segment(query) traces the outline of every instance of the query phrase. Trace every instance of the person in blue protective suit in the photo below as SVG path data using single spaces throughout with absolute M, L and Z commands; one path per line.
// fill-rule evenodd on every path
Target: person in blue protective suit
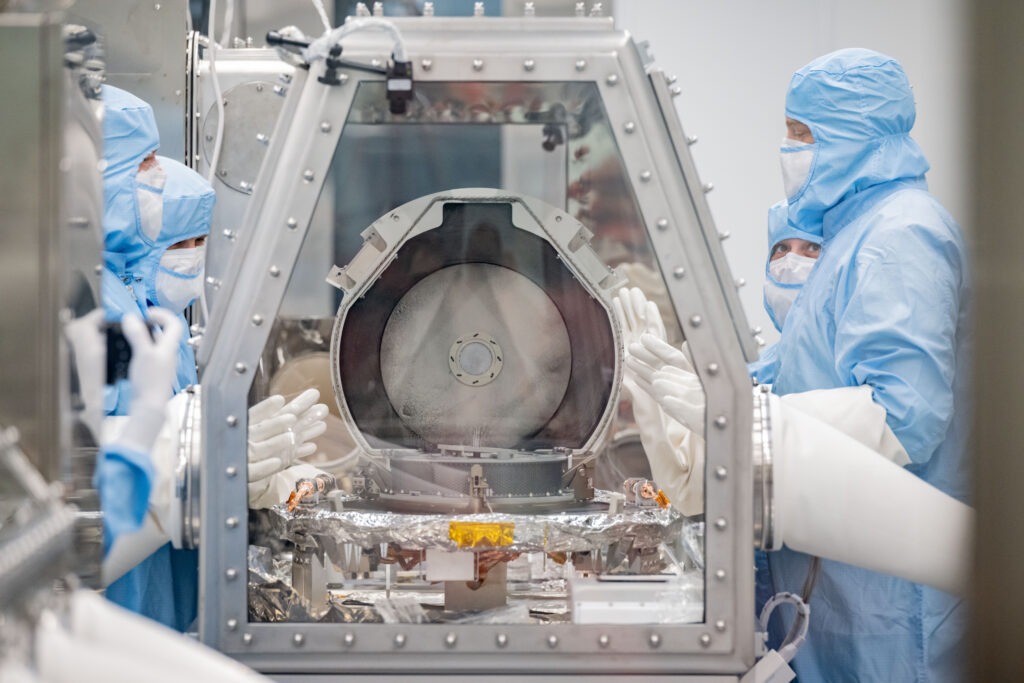
M 871 387 L 872 400 L 885 409 L 887 423 L 910 458 L 907 469 L 954 498 L 965 500 L 969 488 L 964 449 L 969 415 L 967 407 L 969 282 L 964 238 L 957 223 L 928 191 L 924 175 L 930 166 L 910 134 L 916 116 L 913 94 L 903 69 L 893 58 L 865 49 L 846 49 L 818 58 L 794 74 L 786 97 L 787 137 L 780 148 L 790 227 L 821 241 L 822 253 L 781 325 L 781 338 L 772 350 L 773 360 L 764 378 L 779 395 L 863 385 Z M 959 681 L 964 641 L 965 604 L 937 590 L 836 562 L 824 561 L 811 604 L 810 636 L 792 664 L 800 681 Z M 786 549 L 767 555 L 774 590 L 798 591 L 808 573 L 811 557 Z M 776 644 L 784 633 L 772 633 Z
M 182 309 L 201 294 L 204 247 L 196 242 L 208 233 L 214 202 L 214 190 L 203 178 L 180 163 L 154 155 L 159 142 L 152 110 L 145 102 L 124 91 L 104 85 L 104 135 L 106 167 L 104 173 L 104 249 L 103 298 L 108 320 L 118 320 L 126 314 L 144 315 L 151 307 L 162 306 L 173 311 L 184 326 Z M 197 552 L 173 549 L 168 543 L 107 588 L 107 597 L 116 603 L 181 631 L 187 628 L 197 615 Z M 196 381 L 196 365 L 186 334 L 178 345 L 178 363 L 172 389 L 175 394 Z M 107 415 L 124 415 L 132 400 L 131 386 L 123 382 L 108 389 L 104 399 Z

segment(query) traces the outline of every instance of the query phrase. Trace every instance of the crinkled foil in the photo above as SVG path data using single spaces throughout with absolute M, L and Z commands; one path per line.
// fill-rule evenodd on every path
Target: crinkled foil
M 663 542 L 673 542 L 679 539 L 682 532 L 684 517 L 672 508 L 628 506 L 616 514 L 609 514 L 605 511 L 571 511 L 541 514 L 484 513 L 471 515 L 413 514 L 365 510 L 297 509 L 291 513 L 280 504 L 269 511 L 269 522 L 273 533 L 304 548 L 349 543 L 366 549 L 384 543 L 394 543 L 404 549 L 429 549 L 459 550 L 457 543 L 449 538 L 449 523 L 456 522 L 514 524 L 512 544 L 495 548 L 473 547 L 475 551 L 493 549 L 511 552 L 579 552 L 592 551 L 626 539 L 635 547 L 656 547 Z

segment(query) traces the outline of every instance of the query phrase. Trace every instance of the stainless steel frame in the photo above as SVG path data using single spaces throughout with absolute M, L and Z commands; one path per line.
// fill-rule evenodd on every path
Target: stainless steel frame
M 707 395 L 707 576 L 705 624 L 674 626 L 416 626 L 246 623 L 246 417 L 248 390 L 299 251 L 358 83 L 381 77 L 342 68 L 348 79 L 334 87 L 317 82 L 324 63 L 296 71 L 242 223 L 219 247 L 230 251 L 213 315 L 218 325 L 207 330 L 202 346 L 205 460 L 203 464 L 200 634 L 203 641 L 257 669 L 276 674 L 446 674 L 547 674 L 551 676 L 575 674 L 724 674 L 692 680 L 727 680 L 750 669 L 755 658 L 752 534 L 751 396 L 744 356 L 754 349 L 686 146 L 680 128 L 673 134 L 675 115 L 664 95 L 665 76 L 645 63 L 628 33 L 613 31 L 611 19 L 459 19 L 423 18 L 395 21 L 404 34 L 418 80 L 596 81 L 678 316 L 683 326 Z M 347 59 L 387 59 L 391 49 L 377 37 L 355 36 L 345 44 Z

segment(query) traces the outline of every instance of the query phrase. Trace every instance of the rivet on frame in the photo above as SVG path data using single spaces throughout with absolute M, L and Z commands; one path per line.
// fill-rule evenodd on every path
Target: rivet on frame
M 232 618 L 227 620 L 226 625 L 227 629 L 233 631 L 237 629 L 238 623 L 237 619 Z
M 585 71 L 587 64 L 586 60 L 580 59 L 575 62 L 575 69 L 580 72 Z
M 715 573 L 716 580 L 723 581 L 726 579 L 727 575 L 726 571 L 723 569 L 718 569 Z
M 406 636 L 403 634 L 395 634 L 393 641 L 396 648 L 401 648 L 405 646 L 406 640 Z
M 731 233 L 727 231 L 724 231 L 719 233 L 719 237 L 720 241 L 724 241 L 730 238 L 731 234 Z
M 273 277 L 275 277 L 275 278 L 279 276 L 281 271 L 279 267 L 275 265 L 272 265 L 269 270 L 269 274 Z
M 247 365 L 242 362 L 236 362 L 234 366 L 235 372 L 239 374 L 244 374 L 247 370 Z
M 720 367 L 718 364 L 713 362 L 707 366 L 707 370 L 710 375 L 715 375 L 719 373 Z
M 225 469 L 225 473 L 228 478 L 233 478 L 237 475 L 238 471 L 235 466 L 230 466 Z
M 481 59 L 474 59 L 472 62 L 472 67 L 474 71 L 482 71 L 484 67 L 484 61 Z
M 608 75 L 606 79 L 606 83 L 610 86 L 616 86 L 619 80 L 618 75 L 613 73 Z
M 699 138 L 695 135 L 692 135 L 687 137 L 687 143 L 690 147 L 691 146 L 697 143 Z
M 229 415 L 226 419 L 226 423 L 231 427 L 235 427 L 238 423 L 237 417 L 233 415 Z
M 715 627 L 717 631 L 721 632 L 725 632 L 727 628 L 726 621 L 720 619 L 715 622 Z
M 227 580 L 232 581 L 236 579 L 238 575 L 237 569 L 232 568 L 228 568 L 225 572 L 225 576 Z
M 623 126 L 624 130 L 627 134 L 631 134 L 635 132 L 636 126 L 633 121 L 628 121 Z
M 499 633 L 496 637 L 496 643 L 498 647 L 503 648 L 507 646 L 508 642 L 508 636 L 503 633 Z
M 669 225 L 669 221 L 665 218 L 660 218 L 656 221 L 656 225 L 659 230 L 664 231 L 668 229 Z
M 610 643 L 610 639 L 608 635 L 603 634 L 598 637 L 598 643 L 601 648 L 607 648 Z
M 700 636 L 699 641 L 702 647 L 708 648 L 712 643 L 712 639 L 709 633 L 705 633 Z
M 263 323 L 263 317 L 259 314 L 254 314 L 251 319 L 252 325 L 258 327 Z
M 740 277 L 742 278 L 737 278 L 735 281 L 735 285 L 737 289 L 744 287 L 747 283 L 745 279 L 745 278 Z
M 723 531 L 727 528 L 728 524 L 727 520 L 724 518 L 718 518 L 715 522 L 715 526 L 718 530 Z
M 647 170 L 643 170 L 639 175 L 639 177 L 642 182 L 649 182 L 652 177 L 651 171 Z
M 694 327 L 699 327 L 702 322 L 702 317 L 697 314 L 691 316 L 689 320 L 690 324 Z
M 728 421 L 725 415 L 720 415 L 715 418 L 714 423 L 717 428 L 723 429 L 728 425 Z
M 685 268 L 680 266 L 673 269 L 673 276 L 677 279 L 682 279 L 686 273 Z
M 728 473 L 726 466 L 718 466 L 715 470 L 715 476 L 720 480 L 726 480 Z
M 293 635 L 292 642 L 295 647 L 300 647 L 304 645 L 305 640 L 305 636 L 301 633 L 297 633 Z
M 350 632 L 345 634 L 342 640 L 343 644 L 347 647 L 351 647 L 355 644 L 356 636 Z
M 242 639 L 243 643 L 248 646 L 252 644 L 253 640 L 253 634 L 247 632 L 247 633 L 243 634 Z
M 661 636 L 656 633 L 652 633 L 648 639 L 650 647 L 655 648 L 660 647 L 661 643 Z
M 293 230 L 297 228 L 298 224 L 297 219 L 293 217 L 289 217 L 286 222 L 286 225 L 288 228 Z
M 524 70 L 529 72 L 534 70 L 536 65 L 535 60 L 531 59 L 525 59 L 523 62 L 523 66 Z
M 559 645 L 559 640 L 557 636 L 552 634 L 547 637 L 546 641 L 549 648 L 555 648 Z
M 332 129 L 331 123 L 327 121 L 323 121 L 320 125 L 321 132 L 326 134 L 330 132 Z
M 681 95 L 682 91 L 680 87 L 678 86 L 672 86 L 670 89 L 670 93 L 672 97 L 676 97 L 680 95 Z
M 315 177 L 315 175 L 312 169 L 306 169 L 303 173 L 302 177 L 305 182 L 309 183 L 313 181 Z
M 225 521 L 226 526 L 231 529 L 237 528 L 239 524 L 239 519 L 233 515 L 232 517 L 228 517 Z
M 431 59 L 421 59 L 421 68 L 425 71 L 431 71 L 433 64 Z
M 454 648 L 457 642 L 457 637 L 455 633 L 450 632 L 445 635 L 444 640 L 445 646 L 449 648 Z

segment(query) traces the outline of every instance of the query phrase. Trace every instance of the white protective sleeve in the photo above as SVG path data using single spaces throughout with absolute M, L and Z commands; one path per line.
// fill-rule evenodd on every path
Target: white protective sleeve
M 171 531 L 181 526 L 174 507 L 175 500 L 174 491 L 179 441 L 179 429 L 182 424 L 187 403 L 187 393 L 181 392 L 167 402 L 164 423 L 150 454 L 150 459 L 155 471 L 146 518 L 141 529 L 135 532 L 119 536 L 104 558 L 101 574 L 104 587 L 116 580 L 166 543 L 171 541 L 180 546 L 180 538 L 173 538 Z M 132 417 L 107 417 L 103 425 L 103 443 L 115 443 L 120 433 Z
M 171 629 L 112 604 L 95 593 L 79 589 L 70 598 L 70 625 L 66 630 L 52 613 L 44 614 L 37 628 L 36 662 L 44 680 L 55 683 L 101 680 L 107 683 L 133 683 L 137 681 L 165 682 L 190 681 L 201 683 L 265 683 L 269 680 L 235 661 Z
M 785 547 L 927 585 L 955 595 L 963 595 L 968 583 L 974 512 L 972 508 L 943 493 L 859 441 L 771 394 L 770 401 L 776 511 L 776 548 Z

